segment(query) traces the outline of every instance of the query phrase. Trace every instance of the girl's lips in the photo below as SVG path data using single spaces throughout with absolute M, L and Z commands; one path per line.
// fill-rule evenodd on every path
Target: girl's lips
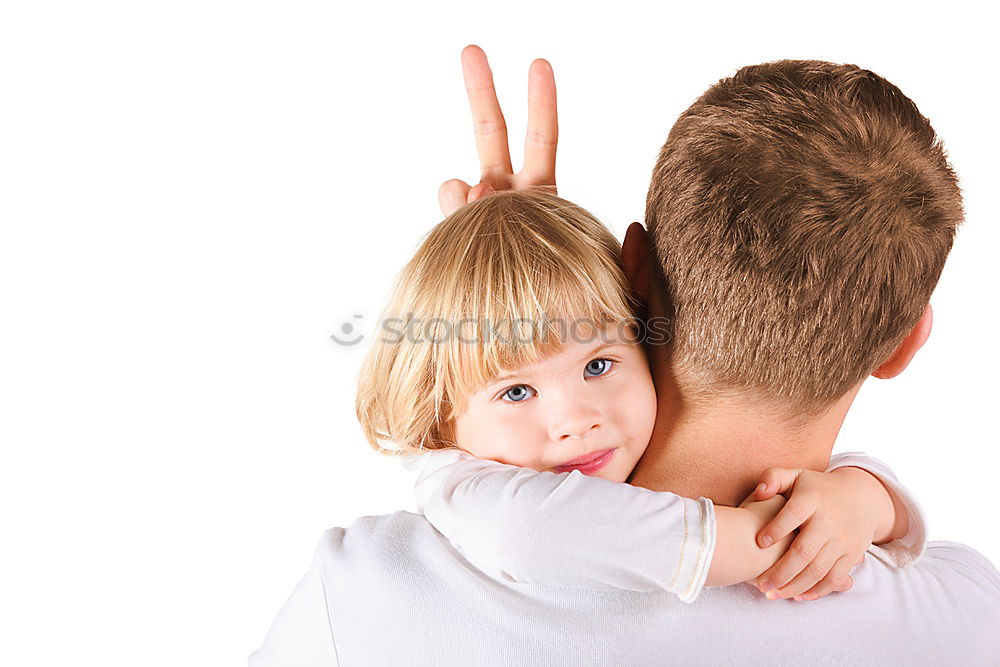
M 552 468 L 558 472 L 569 472 L 573 470 L 578 470 L 582 473 L 587 475 L 592 474 L 600 469 L 612 459 L 616 448 L 612 448 L 589 453 L 567 463 Z

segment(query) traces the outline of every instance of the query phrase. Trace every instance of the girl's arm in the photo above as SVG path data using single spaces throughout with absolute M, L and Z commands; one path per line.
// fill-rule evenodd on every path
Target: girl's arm
M 888 535 L 874 541 L 877 548 L 872 551 L 898 567 L 906 567 L 916 562 L 925 552 L 927 540 L 926 520 L 923 511 L 914 495 L 898 481 L 893 471 L 884 462 L 859 452 L 844 452 L 832 456 L 826 471 L 830 471 L 849 466 L 863 469 L 878 479 L 892 500 L 894 513 L 892 527 Z
M 757 586 L 772 599 L 793 597 L 798 600 L 809 600 L 826 595 L 845 579 L 853 566 L 861 561 L 868 549 L 899 568 L 911 564 L 923 553 L 926 533 L 922 512 L 911 494 L 899 484 L 891 470 L 880 461 L 859 453 L 838 455 L 826 473 L 795 469 L 772 468 L 763 473 L 760 486 L 751 497 L 761 499 L 776 493 L 791 494 L 788 503 L 757 536 L 761 546 L 775 539 L 783 539 L 797 528 L 798 535 L 788 551 L 775 565 L 757 579 Z
M 668 590 L 686 601 L 695 600 L 703 585 L 723 585 L 751 579 L 776 561 L 791 538 L 764 550 L 755 545 L 754 536 L 785 502 L 781 497 L 739 508 L 716 507 L 706 498 L 695 500 L 583 475 L 577 471 L 566 473 L 541 472 L 476 458 L 458 449 L 432 451 L 408 464 L 420 472 L 415 489 L 417 505 L 431 523 L 473 562 L 514 582 L 592 589 Z

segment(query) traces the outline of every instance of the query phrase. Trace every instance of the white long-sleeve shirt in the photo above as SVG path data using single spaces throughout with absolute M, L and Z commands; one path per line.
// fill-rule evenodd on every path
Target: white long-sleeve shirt
M 476 458 L 458 449 L 436 450 L 407 461 L 406 466 L 419 472 L 414 491 L 418 510 L 470 560 L 512 582 L 595 589 L 668 590 L 687 603 L 696 599 L 705 582 L 714 551 L 716 527 L 713 503 L 708 498 L 690 499 L 667 492 L 657 492 L 584 474 L 543 472 Z M 903 567 L 915 562 L 926 548 L 925 518 L 916 500 L 883 462 L 853 451 L 832 457 L 828 470 L 851 465 L 868 470 L 901 499 L 909 514 L 909 529 L 905 536 L 880 547 L 890 563 Z

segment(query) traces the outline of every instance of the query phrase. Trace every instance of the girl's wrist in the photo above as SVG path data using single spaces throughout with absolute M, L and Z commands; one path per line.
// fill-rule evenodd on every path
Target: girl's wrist
M 756 542 L 756 535 L 777 513 L 786 502 L 780 494 L 768 500 L 749 503 L 736 508 L 715 504 L 716 527 L 717 531 L 715 551 L 706 581 L 707 586 L 724 586 L 752 580 L 772 566 L 785 552 L 794 536 L 794 532 L 766 549 L 760 548 Z

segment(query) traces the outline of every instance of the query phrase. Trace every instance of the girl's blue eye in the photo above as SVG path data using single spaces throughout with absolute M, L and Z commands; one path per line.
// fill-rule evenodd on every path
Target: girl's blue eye
M 611 368 L 614 362 L 609 359 L 593 359 L 587 365 L 585 371 L 585 376 L 594 377 L 602 375 L 608 372 Z
M 534 390 L 530 387 L 526 385 L 517 385 L 507 390 L 501 397 L 509 402 L 522 402 L 534 394 Z

